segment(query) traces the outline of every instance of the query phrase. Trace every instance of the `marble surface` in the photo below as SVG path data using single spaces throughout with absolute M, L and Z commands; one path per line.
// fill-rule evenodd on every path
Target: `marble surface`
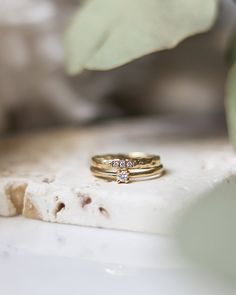
M 57 294 L 62 295 L 66 294 L 101 295 L 112 294 L 137 295 L 142 294 L 181 295 L 185 294 L 190 295 L 231 295 L 235 294 L 235 290 L 221 284 L 215 279 L 195 270 L 179 255 L 174 247 L 175 243 L 173 239 L 156 235 L 134 233 L 46 223 L 24 219 L 20 217 L 13 218 L 0 218 L 0 294 L 5 295 L 16 295 L 20 294 L 29 295 Z

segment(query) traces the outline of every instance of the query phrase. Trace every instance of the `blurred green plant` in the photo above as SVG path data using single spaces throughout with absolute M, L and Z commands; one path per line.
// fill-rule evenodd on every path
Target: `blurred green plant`
M 121 0 L 117 1 L 107 0 L 83 0 L 83 5 L 76 14 L 66 33 L 66 61 L 68 72 L 73 75 L 80 73 L 85 69 L 94 70 L 108 70 L 122 65 L 148 54 L 166 49 L 173 48 L 186 38 L 193 35 L 209 30 L 213 25 L 217 15 L 218 7 L 218 0 L 170 0 L 166 1 L 160 0 Z M 234 145 L 236 148 L 236 43 L 235 50 L 233 55 L 235 63 L 230 71 L 227 84 L 226 111 L 229 130 L 229 134 Z
M 230 58 L 231 63 L 233 64 L 231 69 L 228 75 L 228 79 L 226 87 L 226 112 L 228 127 L 229 135 L 234 146 L 236 149 L 236 39 L 235 37 L 235 42 L 233 42 L 233 50 L 231 51 Z
M 87 0 L 75 16 L 66 34 L 66 48 L 67 66 L 69 74 L 79 74 L 83 69 L 102 70 L 107 70 L 117 67 L 148 54 L 161 50 L 173 48 L 184 39 L 190 36 L 210 29 L 214 22 L 217 14 L 218 0 L 170 0 L 166 1 L 160 0 L 121 0 L 117 1 L 107 0 Z
M 235 257 L 236 239 L 235 225 L 236 223 L 236 200 L 235 196 L 236 186 L 236 176 L 231 176 L 223 182 L 219 184 L 213 190 L 198 198 L 198 201 L 188 208 L 187 209 L 177 227 L 177 240 L 181 251 L 189 258 L 199 266 L 220 276 L 218 278 L 230 280 L 235 284 L 236 282 L 236 255 Z

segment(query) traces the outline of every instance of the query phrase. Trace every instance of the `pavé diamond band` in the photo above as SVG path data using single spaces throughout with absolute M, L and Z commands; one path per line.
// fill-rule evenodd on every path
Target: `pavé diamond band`
M 90 169 L 94 176 L 108 180 L 115 180 L 119 183 L 129 183 L 130 181 L 141 180 L 146 180 L 152 178 L 160 177 L 164 172 L 164 168 L 160 160 L 160 156 L 147 154 L 143 153 L 130 153 L 128 154 L 115 154 L 99 155 L 92 157 Z

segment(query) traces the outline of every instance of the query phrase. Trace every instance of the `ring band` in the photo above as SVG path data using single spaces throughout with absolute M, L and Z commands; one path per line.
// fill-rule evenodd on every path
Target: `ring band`
M 158 165 L 160 165 L 160 156 L 156 155 L 144 154 L 145 153 L 134 152 L 136 153 L 122 154 L 113 154 L 115 155 L 110 154 L 97 156 L 92 157 L 91 162 L 91 166 L 92 166 L 103 169 L 110 169 L 111 164 L 113 168 L 132 168 L 143 169 L 152 167 Z
M 96 155 L 91 158 L 91 163 L 90 170 L 94 176 L 108 180 L 115 180 L 119 183 L 129 183 L 130 181 L 141 180 L 145 180 L 162 176 L 164 172 L 164 168 L 161 163 L 160 156 L 142 153 L 131 153 L 127 154 L 116 154 Z

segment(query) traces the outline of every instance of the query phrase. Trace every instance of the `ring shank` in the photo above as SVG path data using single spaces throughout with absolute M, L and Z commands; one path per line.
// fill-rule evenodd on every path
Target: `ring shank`
M 140 169 L 144 169 L 154 167 L 161 164 L 160 160 L 160 156 L 137 152 L 132 152 L 134 153 L 122 154 L 108 154 L 96 156 L 93 156 L 91 160 L 91 166 L 96 167 L 102 169 L 109 169 L 111 165 L 112 162 L 121 160 L 132 161 L 134 164 L 135 168 Z
M 153 178 L 153 176 L 159 176 L 163 175 L 164 171 L 164 169 L 163 165 L 160 165 L 153 168 L 147 169 L 138 169 L 130 170 L 129 177 L 133 180 L 143 178 L 147 179 L 148 178 Z M 107 179 L 114 180 L 116 179 L 116 172 L 112 171 L 104 171 L 100 169 L 94 167 L 90 167 L 91 171 L 92 172 L 94 176 Z

